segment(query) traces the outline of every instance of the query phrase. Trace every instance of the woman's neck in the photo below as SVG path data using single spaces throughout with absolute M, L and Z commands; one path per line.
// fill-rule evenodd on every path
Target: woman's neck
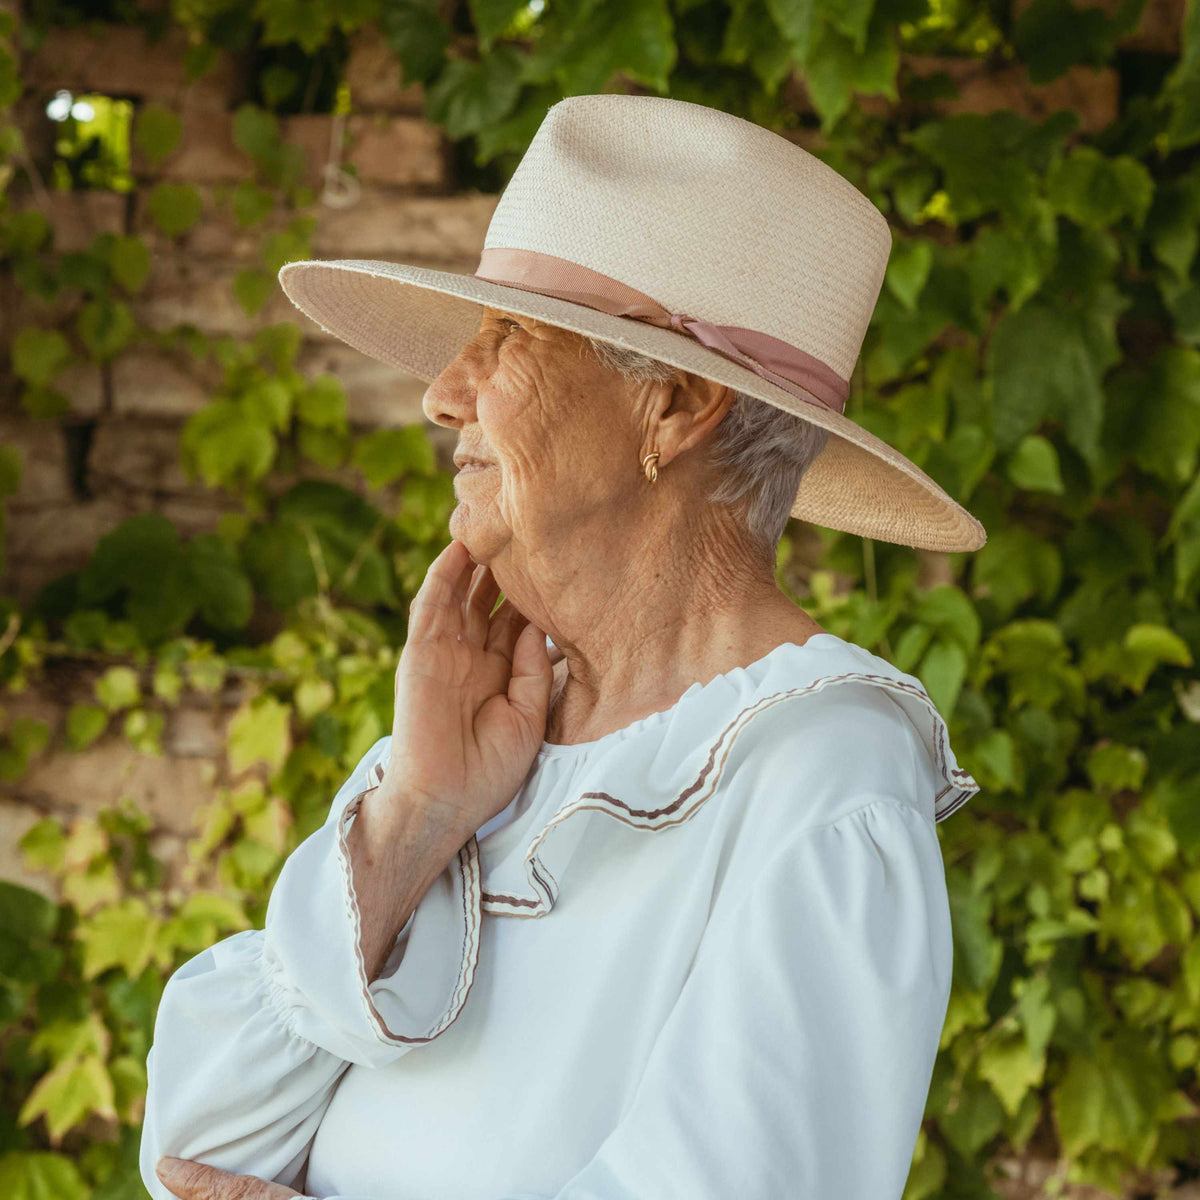
M 782 642 L 802 642 L 822 628 L 779 590 L 772 565 L 752 555 L 728 528 L 692 529 L 631 552 L 626 544 L 615 552 L 612 539 L 603 539 L 586 560 L 569 565 L 556 558 L 552 579 L 527 589 L 531 597 L 552 597 L 552 602 L 527 604 L 514 595 L 518 607 L 546 631 L 565 656 L 556 668 L 545 740 L 561 744 L 590 741 L 673 704 L 689 686 L 756 661 Z

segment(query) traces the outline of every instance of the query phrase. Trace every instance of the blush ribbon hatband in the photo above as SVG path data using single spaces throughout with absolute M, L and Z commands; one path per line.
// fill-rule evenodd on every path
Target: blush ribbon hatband
M 824 406 L 838 413 L 843 412 L 850 385 L 823 361 L 773 336 L 745 327 L 713 324 L 681 313 L 672 313 L 649 296 L 609 276 L 557 256 L 519 248 L 485 247 L 474 275 L 480 279 L 580 304 L 615 316 L 628 317 L 690 335 L 704 345 L 810 404 L 815 395 Z

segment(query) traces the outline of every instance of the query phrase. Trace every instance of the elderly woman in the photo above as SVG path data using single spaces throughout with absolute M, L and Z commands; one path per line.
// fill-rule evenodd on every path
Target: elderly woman
M 913 545 L 970 549 L 983 531 L 929 477 L 842 414 L 846 384 L 881 283 L 888 233 L 879 211 L 835 172 L 779 136 L 704 106 L 652 97 L 576 96 L 553 106 L 498 205 L 475 277 L 357 260 L 292 264 L 281 275 L 292 299 L 338 338 L 429 379 L 425 415 L 458 434 L 452 538 L 417 591 L 396 675 L 393 731 L 368 749 L 333 799 L 327 820 L 284 863 L 262 929 L 234 934 L 186 963 L 168 980 L 155 1022 L 141 1164 L 155 1200 L 269 1200 L 302 1194 L 360 1200 L 898 1200 L 904 1187 L 925 1107 L 951 984 L 951 921 L 936 825 L 979 789 L 955 761 L 944 724 L 918 679 L 815 623 L 777 588 L 776 545 L 790 514 Z

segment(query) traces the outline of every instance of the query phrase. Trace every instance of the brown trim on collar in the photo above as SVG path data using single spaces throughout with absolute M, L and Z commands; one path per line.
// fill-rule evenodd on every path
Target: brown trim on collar
M 533 917 L 545 916 L 556 902 L 560 888 L 537 852 L 551 830 L 577 812 L 588 810 L 602 811 L 632 828 L 654 830 L 669 828 L 687 821 L 716 790 L 738 733 L 757 715 L 775 704 L 819 690 L 833 683 L 863 681 L 917 697 L 930 709 L 935 719 L 935 759 L 940 774 L 950 780 L 934 797 L 935 824 L 945 819 L 979 790 L 970 774 L 961 768 L 947 768 L 947 734 L 944 721 L 924 689 L 886 675 L 850 671 L 837 676 L 823 676 L 808 685 L 770 694 L 745 707 L 721 730 L 697 776 L 667 804 L 653 809 L 636 808 L 618 797 L 604 791 L 587 792 L 559 808 L 528 847 L 525 859 L 526 874 L 534 893 L 533 897 L 482 892 L 482 910 L 488 914 Z

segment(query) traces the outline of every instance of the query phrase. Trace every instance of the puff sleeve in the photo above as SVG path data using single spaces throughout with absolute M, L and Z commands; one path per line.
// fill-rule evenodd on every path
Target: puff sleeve
M 771 1200 L 784 1194 L 802 1200 L 901 1200 L 924 1111 L 951 986 L 952 949 L 949 907 L 940 848 L 933 822 L 907 803 L 879 797 L 825 826 L 801 831 L 780 847 L 738 903 L 713 921 L 676 1007 L 662 1031 L 630 1109 L 590 1163 L 560 1191 L 561 1200 L 641 1200 L 659 1198 Z
M 367 983 L 361 950 L 358 908 L 345 836 L 362 799 L 379 781 L 392 741 L 386 736 L 373 745 L 338 791 L 325 824 L 301 843 L 285 861 L 269 899 L 264 929 L 238 932 L 187 961 L 167 980 L 156 1015 L 153 1042 L 147 1058 L 148 1087 L 138 1166 L 153 1200 L 172 1198 L 153 1168 L 165 1153 L 295 1186 L 337 1082 L 351 1063 L 380 1067 L 436 1036 L 455 1018 L 469 988 L 477 947 L 479 899 L 476 841 L 472 837 L 417 905 L 378 978 Z

